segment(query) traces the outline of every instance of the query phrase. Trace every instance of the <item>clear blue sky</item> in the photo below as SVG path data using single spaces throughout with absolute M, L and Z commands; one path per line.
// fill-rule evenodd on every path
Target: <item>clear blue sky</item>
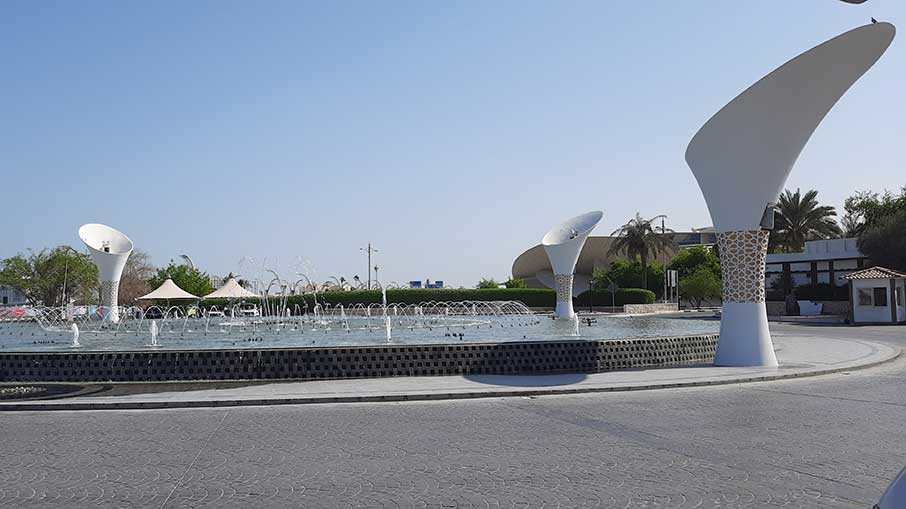
M 365 258 L 358 248 L 373 240 L 383 281 L 432 278 L 469 286 L 483 276 L 507 278 L 513 259 L 559 220 L 595 208 L 606 212 L 597 234 L 607 234 L 638 211 L 647 216 L 665 213 L 675 230 L 711 224 L 705 204 L 682 156 L 689 139 L 714 112 L 755 80 L 802 51 L 874 17 L 906 25 L 906 4 L 900 0 L 871 0 L 859 7 L 826 0 L 383 2 L 226 2 L 39 2 L 6 0 L 0 4 L 0 197 L 5 225 L 0 236 L 0 258 L 30 248 L 79 243 L 76 230 L 84 222 L 103 222 L 123 230 L 160 265 L 184 252 L 212 274 L 236 271 L 243 255 L 290 273 L 296 258 L 309 259 L 317 277 L 365 275 Z M 855 190 L 895 189 L 906 183 L 906 52 L 901 39 L 831 112 L 803 153 L 787 185 L 819 189 L 822 200 L 838 207 Z

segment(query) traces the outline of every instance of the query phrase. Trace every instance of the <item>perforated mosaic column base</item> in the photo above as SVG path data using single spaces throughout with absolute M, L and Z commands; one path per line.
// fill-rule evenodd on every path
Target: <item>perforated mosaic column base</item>
M 723 307 L 719 342 L 715 358 L 715 366 L 753 366 L 776 367 L 777 363 L 766 314 L 764 276 L 769 232 L 761 230 L 717 233 L 723 283 Z
M 572 274 L 555 274 L 556 302 L 557 300 L 556 311 L 557 317 L 566 319 L 574 316 L 572 304 L 572 296 L 574 277 Z
M 106 281 L 102 281 L 100 285 L 100 289 L 101 305 L 109 310 L 108 313 L 108 320 L 112 322 L 118 322 L 119 318 L 118 301 L 118 290 L 119 282 Z
M 765 269 L 769 235 L 769 231 L 764 230 L 724 232 L 717 234 L 722 276 L 722 294 L 724 303 L 754 303 L 765 302 Z

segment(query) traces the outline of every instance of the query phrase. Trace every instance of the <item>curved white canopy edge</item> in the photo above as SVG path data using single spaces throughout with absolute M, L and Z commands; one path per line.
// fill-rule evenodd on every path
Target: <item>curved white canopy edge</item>
M 851 30 L 805 52 L 768 74 L 730 102 L 710 119 L 692 139 L 686 151 L 685 158 L 699 184 L 718 232 L 759 229 L 766 205 L 776 201 L 797 158 L 817 126 L 841 97 L 884 53 L 895 37 L 895 27 L 889 23 L 875 23 Z
M 543 238 L 541 243 L 550 260 L 554 274 L 572 274 L 583 246 L 588 236 L 603 217 L 603 211 L 593 211 L 569 219 L 551 229 Z
M 118 282 L 128 257 L 133 249 L 133 242 L 123 233 L 113 228 L 103 224 L 89 223 L 80 227 L 78 233 L 80 238 L 89 250 L 91 256 L 99 271 L 100 281 L 107 281 Z

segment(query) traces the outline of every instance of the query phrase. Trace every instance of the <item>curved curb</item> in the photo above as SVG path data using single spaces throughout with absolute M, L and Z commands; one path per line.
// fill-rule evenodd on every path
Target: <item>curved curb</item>
M 72 411 L 95 410 L 125 410 L 228 407 L 246 406 L 295 405 L 431 401 L 470 399 L 550 396 L 604 393 L 703 387 L 772 381 L 820 376 L 875 367 L 898 359 L 903 353 L 901 348 L 885 345 L 892 349 L 892 353 L 878 360 L 865 363 L 817 371 L 805 371 L 771 375 L 742 377 L 728 379 L 603 387 L 570 388 L 564 389 L 506 390 L 463 392 L 439 392 L 435 393 L 321 397 L 261 398 L 183 401 L 112 402 L 98 403 L 16 403 L 0 404 L 0 412 L 9 411 Z

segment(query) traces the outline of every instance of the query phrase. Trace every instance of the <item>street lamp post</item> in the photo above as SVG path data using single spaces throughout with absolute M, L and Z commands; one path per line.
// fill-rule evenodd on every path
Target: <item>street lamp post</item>
M 360 248 L 361 251 L 365 251 L 367 253 L 368 261 L 368 272 L 367 289 L 370 290 L 371 288 L 371 272 L 372 268 L 371 263 L 371 254 L 379 251 L 373 248 L 369 241 L 367 248 Z
M 64 310 L 66 317 L 69 318 L 67 300 L 67 289 L 68 267 L 69 257 L 67 256 L 64 263 L 64 278 L 62 291 L 61 304 Z M 77 256 L 79 254 L 75 249 L 70 246 L 65 246 L 63 252 L 70 251 Z
M 379 282 L 378 272 L 379 268 L 379 266 L 378 265 L 374 265 L 373 269 L 374 271 L 374 276 L 375 282 Z

